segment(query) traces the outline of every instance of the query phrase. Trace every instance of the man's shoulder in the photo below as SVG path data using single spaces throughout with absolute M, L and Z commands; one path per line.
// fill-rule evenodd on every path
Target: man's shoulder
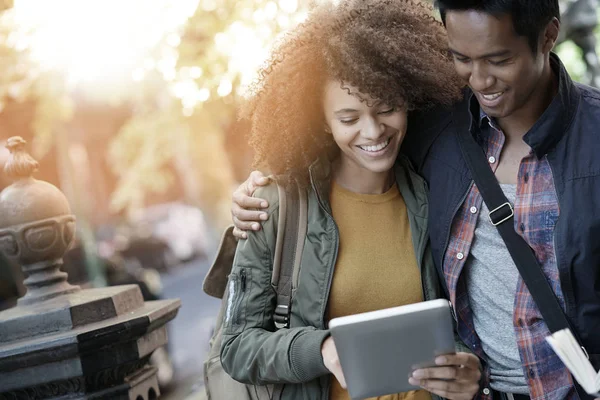
M 437 106 L 424 110 L 410 112 L 407 134 L 402 147 L 402 152 L 408 156 L 415 166 L 420 165 L 428 153 L 431 147 L 440 135 L 444 134 L 451 128 L 451 124 L 456 112 L 467 112 L 466 102 L 468 101 L 468 92 L 465 91 L 465 98 L 451 106 Z
M 591 87 L 591 86 L 579 83 L 574 84 L 579 90 L 581 97 L 584 102 L 584 106 L 589 107 L 596 108 L 600 108 L 600 89 L 595 87 Z
M 409 114 L 409 122 L 408 129 L 409 133 L 417 133 L 424 131 L 429 131 L 438 127 L 451 117 L 454 106 L 444 106 L 439 105 L 423 110 L 418 110 L 414 111 Z

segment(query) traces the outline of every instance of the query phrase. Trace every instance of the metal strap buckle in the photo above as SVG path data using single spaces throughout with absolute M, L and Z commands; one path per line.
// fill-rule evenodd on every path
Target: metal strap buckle
M 589 355 L 585 347 L 583 346 L 581 346 L 582 349 L 585 355 L 588 360 L 590 359 Z
M 488 218 L 492 224 L 492 225 L 496 226 L 506 221 L 512 217 L 514 216 L 514 210 L 512 206 L 509 202 L 506 202 L 493 210 L 489 212 Z M 500 211 L 505 207 L 509 207 L 508 208 L 510 211 L 510 215 L 507 216 L 500 220 L 495 222 L 492 217 L 492 213 L 493 214 Z
M 278 330 L 279 329 L 287 328 L 289 323 L 289 307 L 285 305 L 277 305 L 276 310 L 275 308 L 274 319 L 275 326 Z

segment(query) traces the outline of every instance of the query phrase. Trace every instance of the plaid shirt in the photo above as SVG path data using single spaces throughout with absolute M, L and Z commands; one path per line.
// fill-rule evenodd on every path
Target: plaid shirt
M 518 174 L 517 194 L 514 206 L 514 222 L 516 230 L 532 248 L 563 309 L 565 305 L 560 283 L 554 244 L 554 228 L 559 216 L 559 205 L 552 172 L 546 157 L 539 159 L 532 152 L 521 161 Z M 544 339 L 550 333 L 523 280 L 519 277 L 514 304 L 513 322 L 524 373 L 528 382 L 531 398 L 537 400 L 546 399 L 550 400 L 577 399 L 570 374 Z M 453 220 L 449 243 L 444 256 L 443 269 L 452 302 L 459 320 L 458 329 L 461 338 L 482 360 L 486 360 L 479 338 L 475 330 L 464 275 L 460 275 L 469 259 L 468 255 L 473 241 L 480 208 L 483 200 L 476 186 L 473 184 Z M 484 114 L 481 121 L 483 146 L 492 170 L 496 171 L 505 140 L 504 134 Z M 490 370 L 484 365 L 483 389 L 476 398 L 490 399 L 489 392 Z

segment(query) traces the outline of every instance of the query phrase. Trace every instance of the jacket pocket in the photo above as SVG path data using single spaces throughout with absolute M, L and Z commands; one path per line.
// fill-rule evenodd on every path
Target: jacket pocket
M 241 332 L 245 326 L 245 305 L 249 287 L 249 281 L 250 270 L 243 268 L 234 271 L 230 276 L 227 288 L 227 305 L 225 317 L 226 325 L 225 332 L 228 334 Z

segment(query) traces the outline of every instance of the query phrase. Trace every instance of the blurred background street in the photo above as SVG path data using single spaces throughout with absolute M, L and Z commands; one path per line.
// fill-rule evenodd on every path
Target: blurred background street
M 182 266 L 177 272 L 163 279 L 165 297 L 181 298 L 183 305 L 178 316 L 171 324 L 170 331 L 171 352 L 175 369 L 175 380 L 165 395 L 166 399 L 173 400 L 182 399 L 195 393 L 197 396 L 203 385 L 202 364 L 206 357 L 207 345 L 218 311 L 219 301 L 202 293 L 201 284 L 209 266 L 206 261 L 193 261 Z

